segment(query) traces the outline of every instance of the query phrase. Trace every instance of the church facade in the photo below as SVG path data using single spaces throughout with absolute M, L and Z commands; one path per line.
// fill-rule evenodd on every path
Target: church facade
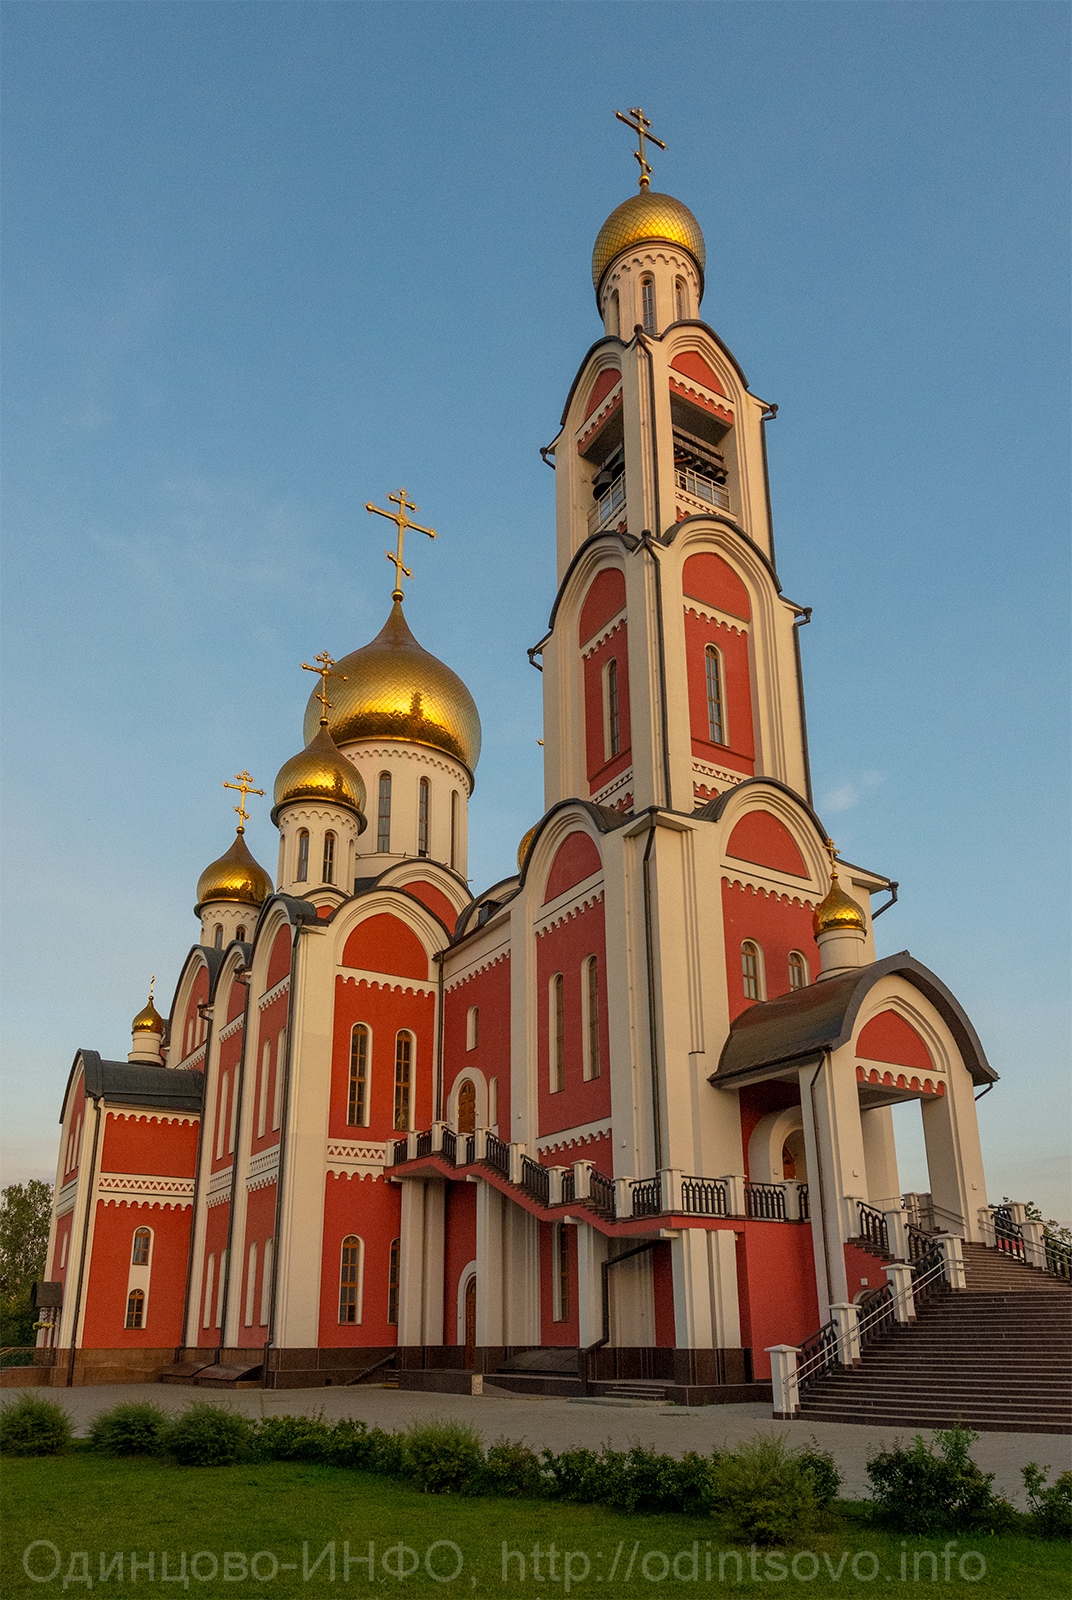
M 403 615 L 401 537 L 414 506 L 398 495 L 398 582 L 382 632 L 338 661 L 322 655 L 299 753 L 281 768 L 273 795 L 280 850 L 274 880 L 244 844 L 246 773 L 235 841 L 198 882 L 199 937 L 179 974 L 167 1018 L 151 1002 L 136 1018 L 128 1060 L 77 1052 L 64 1098 L 42 1343 L 55 1350 L 56 1384 L 174 1375 L 292 1387 L 395 1378 L 403 1387 L 467 1390 L 476 1379 L 540 1393 L 645 1378 L 690 1401 L 746 1398 L 770 1381 L 770 1346 L 798 1344 L 882 1275 L 866 1244 L 875 1219 L 903 1214 L 891 1107 L 920 1103 L 931 1191 L 911 1204 L 920 1225 L 977 1240 L 986 1197 L 974 1096 L 995 1079 L 967 1015 L 939 978 L 908 953 L 876 960 L 872 922 L 897 896 L 884 874 L 838 860 L 811 798 L 798 632 L 810 613 L 783 594 L 775 565 L 763 430 L 773 414 L 701 313 L 706 249 L 698 222 L 680 201 L 650 191 L 643 163 L 641 190 L 611 213 L 595 242 L 593 281 L 604 332 L 582 358 L 546 459 L 555 468 L 557 589 L 546 635 L 529 654 L 544 676 L 544 813 L 520 844 L 516 873 L 473 898 L 467 883 L 467 808 L 481 744 L 478 710 L 458 675 L 419 646 Z

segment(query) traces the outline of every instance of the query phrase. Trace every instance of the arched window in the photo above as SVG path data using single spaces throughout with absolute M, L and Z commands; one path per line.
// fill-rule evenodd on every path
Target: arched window
M 245 925 L 239 925 L 236 930 L 235 937 L 236 941 L 241 942 L 245 941 L 247 931 Z
M 597 956 L 591 955 L 586 958 L 582 975 L 585 1012 L 585 1048 L 584 1077 L 589 1080 L 598 1077 L 601 1071 L 600 1046 L 599 972 Z
M 650 276 L 645 276 L 641 281 L 641 299 L 642 325 L 644 333 L 654 335 L 656 331 L 655 288 L 654 279 Z
M 126 1329 L 141 1329 L 144 1324 L 144 1315 L 145 1295 L 143 1290 L 135 1289 L 128 1293 L 125 1324 Z
M 410 1124 L 411 1078 L 413 1041 L 412 1034 L 401 1031 L 397 1034 L 396 1044 L 394 1094 L 394 1131 L 408 1131 Z
M 148 1266 L 150 1258 L 151 1234 L 148 1228 L 141 1227 L 136 1230 L 133 1237 L 133 1243 L 131 1259 L 131 1266 Z
M 308 830 L 301 829 L 298 836 L 297 864 L 295 877 L 298 882 L 308 881 L 310 837 Z
M 377 853 L 386 853 L 390 851 L 391 835 L 391 808 L 392 780 L 390 772 L 380 773 L 378 788 L 377 837 Z
M 284 1079 L 286 1056 L 286 1027 L 279 1031 L 276 1049 L 276 1066 L 273 1098 L 272 1125 L 273 1130 L 278 1129 L 281 1122 Z
M 351 1126 L 365 1126 L 367 1122 L 367 1100 L 370 1032 L 367 1025 L 359 1023 L 352 1028 L 349 1076 L 347 1123 Z
M 747 940 L 741 946 L 743 985 L 745 997 L 750 1000 L 757 1001 L 762 998 L 762 974 L 760 950 L 755 942 Z
M 688 300 L 687 287 L 683 278 L 676 278 L 675 283 L 675 317 L 677 321 L 685 320 L 688 316 Z
M 361 1303 L 363 1242 L 358 1236 L 350 1235 L 343 1239 L 341 1249 L 339 1308 L 339 1323 L 352 1325 L 361 1323 Z
M 549 988 L 550 1092 L 555 1093 L 564 1090 L 564 982 L 562 973 L 552 976 Z
M 246 1327 L 252 1327 L 254 1311 L 257 1267 L 257 1244 L 254 1240 L 249 1247 L 247 1262 L 247 1270 L 244 1323 Z
M 399 1289 L 400 1263 L 400 1240 L 397 1238 L 391 1241 L 389 1257 L 388 1294 L 388 1309 L 387 1320 L 390 1325 L 398 1325 Z
M 710 743 L 725 744 L 725 725 L 724 721 L 721 664 L 719 652 L 714 646 L 708 645 L 705 651 L 705 671 L 708 731 Z
M 418 854 L 426 857 L 429 853 L 429 822 L 430 800 L 430 786 L 428 778 L 421 778 L 419 782 L 418 805 Z
M 457 1101 L 457 1131 L 461 1133 L 473 1133 L 476 1128 L 476 1091 L 474 1083 L 468 1077 L 460 1084 Z
M 264 1257 L 262 1271 L 262 1282 L 260 1306 L 260 1323 L 263 1327 L 268 1325 L 271 1311 L 273 1267 L 274 1259 L 274 1239 L 270 1238 L 265 1241 Z
M 554 1227 L 554 1295 L 553 1320 L 563 1322 L 568 1320 L 570 1312 L 570 1294 L 569 1227 L 558 1222 Z
M 621 326 L 620 321 L 620 302 L 617 288 L 610 290 L 607 301 L 607 308 L 606 325 L 608 334 L 620 337 Z
M 216 924 L 214 928 L 213 937 L 213 942 L 214 948 L 219 949 L 223 948 L 223 936 L 224 932 L 222 924 Z
M 271 1040 L 266 1040 L 262 1045 L 258 1092 L 257 1125 L 257 1137 L 263 1137 L 266 1129 L 271 1057 Z
M 457 791 L 452 790 L 450 804 L 450 853 L 449 864 L 452 869 L 457 870 L 458 841 L 459 797 Z
M 498 1077 L 493 1077 L 489 1080 L 488 1089 L 488 1122 L 491 1127 L 496 1128 L 498 1123 Z
M 805 957 L 797 951 L 792 951 L 789 956 L 789 985 L 791 991 L 802 989 L 808 985 L 809 981 L 808 967 Z
M 612 658 L 608 663 L 605 670 L 605 725 L 606 729 L 605 752 L 607 760 L 621 752 L 618 671 L 617 658 Z
M 215 1154 L 217 1160 L 223 1157 L 226 1134 L 228 1103 L 229 1073 L 223 1072 L 221 1079 L 217 1112 L 217 1120 Z
M 470 1006 L 467 1015 L 467 1026 L 466 1049 L 471 1050 L 477 1048 L 479 1040 L 479 1010 L 477 1006 Z
M 332 884 L 334 880 L 336 836 L 333 831 L 326 831 L 324 838 L 322 876 L 322 882 L 326 884 Z

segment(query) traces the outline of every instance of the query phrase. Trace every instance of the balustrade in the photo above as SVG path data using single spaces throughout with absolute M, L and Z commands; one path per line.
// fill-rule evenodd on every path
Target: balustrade
M 685 1214 L 715 1216 L 727 1216 L 727 1187 L 725 1181 L 692 1176 L 683 1176 L 681 1180 L 681 1192 L 682 1210 Z
M 780 1184 L 757 1182 L 745 1182 L 746 1214 L 750 1219 L 786 1221 L 785 1190 Z

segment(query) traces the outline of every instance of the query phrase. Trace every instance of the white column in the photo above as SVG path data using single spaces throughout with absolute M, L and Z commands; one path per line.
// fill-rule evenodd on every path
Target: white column
M 477 1297 L 476 1342 L 478 1346 L 500 1346 L 504 1344 L 503 1293 L 502 1263 L 503 1259 L 503 1196 L 490 1184 L 479 1180 L 477 1198 Z
M 540 1345 L 539 1264 L 539 1236 L 537 1219 L 524 1208 L 503 1197 L 502 1234 L 503 1330 L 502 1343 L 506 1345 Z
M 425 1181 L 407 1178 L 402 1184 L 399 1257 L 398 1346 L 419 1346 L 423 1344 L 424 1263 L 424 1227 Z
M 828 1304 L 843 1303 L 849 1299 L 843 1244 L 859 1224 L 847 1225 L 844 1197 L 862 1194 L 865 1184 L 865 1162 L 855 1058 L 849 1045 L 826 1057 L 817 1075 L 815 1067 L 801 1069 L 801 1093 L 810 1188 L 813 1235 L 821 1217 L 820 1232 L 815 1238 L 816 1260 L 825 1259 Z M 820 1294 L 820 1316 L 824 1311 Z
M 899 1206 L 883 1212 L 886 1224 L 890 1253 L 896 1260 L 905 1261 L 909 1260 L 909 1246 L 908 1225 L 904 1211 Z
M 736 1234 L 730 1229 L 707 1230 L 686 1227 L 671 1242 L 676 1340 L 677 1348 L 741 1348 L 741 1339 L 736 1264 Z
M 830 1310 L 837 1330 L 839 1363 L 845 1367 L 853 1367 L 859 1364 L 861 1356 L 857 1306 L 852 1301 L 831 1305 Z
M 895 1262 L 886 1265 L 884 1270 L 894 1299 L 894 1316 L 898 1323 L 908 1323 L 915 1320 L 915 1309 L 912 1267 L 906 1262 Z
M 943 1264 L 946 1280 L 952 1290 L 966 1290 L 966 1272 L 963 1254 L 962 1240 L 956 1236 L 940 1236 L 937 1241 L 943 1257 Z
M 602 1337 L 602 1264 L 607 1256 L 607 1237 L 587 1223 L 580 1222 L 576 1225 L 578 1276 L 579 1345 L 584 1348 L 594 1343 Z
M 444 1337 L 445 1252 L 445 1186 L 442 1182 L 426 1181 L 422 1186 L 424 1190 L 424 1220 L 422 1306 L 422 1345 L 442 1345 Z
M 959 1061 L 954 1061 L 946 1075 L 946 1093 L 942 1096 L 928 1096 L 921 1101 L 921 1108 L 932 1199 L 935 1206 L 941 1209 L 935 1218 L 939 1226 L 950 1231 L 959 1231 L 951 1218 L 961 1218 L 965 1238 L 977 1239 L 976 1220 L 978 1207 L 985 1202 L 986 1193 L 973 1084 L 969 1073 Z
M 800 1349 L 787 1345 L 777 1345 L 766 1349 L 771 1358 L 774 1417 L 780 1419 L 789 1419 L 795 1416 L 799 1408 L 799 1388 L 797 1380 L 797 1360 Z
M 869 1204 L 883 1212 L 900 1204 L 900 1192 L 892 1111 L 890 1105 L 871 1107 L 861 1113 L 861 1125 L 866 1167 L 866 1193 Z

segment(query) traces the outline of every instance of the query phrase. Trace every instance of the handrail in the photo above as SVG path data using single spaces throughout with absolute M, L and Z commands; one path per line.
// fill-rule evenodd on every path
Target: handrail
M 550 1169 L 527 1155 L 521 1157 L 521 1187 L 535 1200 L 545 1206 L 550 1205 Z
M 887 1255 L 891 1255 L 887 1225 L 884 1214 L 861 1200 L 857 1202 L 861 1236 L 875 1248 Z
M 727 1216 L 727 1184 L 723 1181 L 695 1176 L 683 1176 L 681 1180 L 682 1213 L 694 1215 Z
M 1072 1281 L 1072 1247 L 1049 1232 L 1044 1232 L 1045 1270 L 1053 1275 L 1066 1281 Z
M 651 1178 L 632 1181 L 631 1194 L 632 1204 L 631 1215 L 636 1218 L 661 1214 L 661 1185 L 659 1176 Z
M 509 1178 L 510 1172 L 510 1146 L 505 1142 L 489 1132 L 486 1136 L 484 1161 L 503 1176 Z
M 593 1168 L 589 1174 L 589 1200 L 594 1210 L 612 1218 L 615 1214 L 615 1188 L 613 1180 Z
M 370 1366 L 364 1369 L 354 1377 L 346 1381 L 345 1386 L 352 1386 L 358 1384 L 374 1372 L 397 1361 L 397 1348 L 389 1352 L 389 1354 Z
M 799 1346 L 796 1374 L 798 1388 L 824 1374 L 827 1369 L 836 1363 L 840 1343 L 837 1325 L 832 1321 L 825 1324 Z M 803 1362 L 798 1357 L 804 1357 Z
M 442 1132 L 441 1151 L 443 1158 L 457 1166 L 458 1136 L 454 1130 L 448 1127 L 444 1127 Z
M 772 1183 L 747 1181 L 745 1185 L 746 1213 L 750 1219 L 786 1221 L 785 1189 L 783 1185 Z
M 408 1160 L 408 1137 L 392 1140 L 393 1154 L 392 1160 L 394 1165 L 402 1164 Z
M 1026 1251 L 1024 1235 L 1022 1226 L 1013 1220 L 1010 1206 L 1000 1205 L 991 1207 L 993 1220 L 996 1248 L 1016 1260 L 1026 1263 Z
M 809 1187 L 807 1183 L 801 1182 L 798 1186 L 797 1192 L 798 1196 L 799 1220 L 803 1222 L 810 1220 L 810 1200 Z

